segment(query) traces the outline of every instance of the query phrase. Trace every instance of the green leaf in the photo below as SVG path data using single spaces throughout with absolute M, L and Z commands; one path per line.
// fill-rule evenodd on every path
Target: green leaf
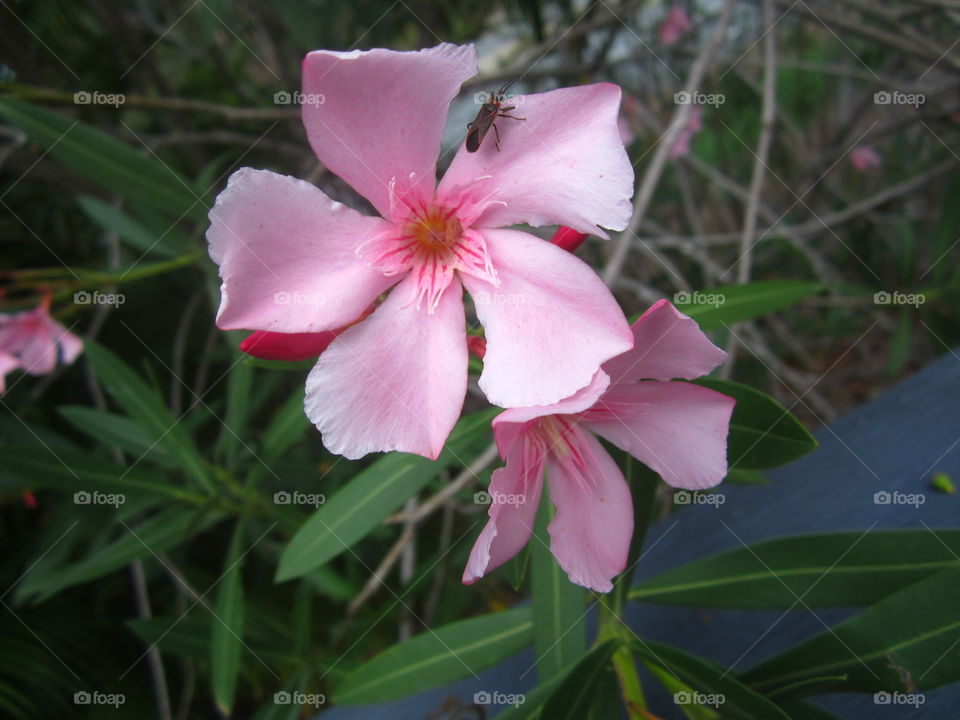
M 125 416 L 98 410 L 92 407 L 71 405 L 58 407 L 58 412 L 77 429 L 101 443 L 105 447 L 118 448 L 124 452 L 132 454 L 133 458 L 138 460 L 162 465 L 166 467 L 178 467 L 176 459 L 171 456 L 167 450 L 156 443 L 143 429 L 139 424 Z
M 92 196 L 82 195 L 77 198 L 79 204 L 86 214 L 107 231 L 115 232 L 119 239 L 140 255 L 151 254 L 169 258 L 175 257 L 186 250 L 184 246 L 175 247 L 172 242 L 172 232 L 162 238 L 156 237 L 135 220 L 119 209 Z
M 888 362 L 884 372 L 890 376 L 895 376 L 901 372 L 909 359 L 912 350 L 911 343 L 913 327 L 910 309 L 905 307 L 900 310 L 896 329 L 890 341 L 888 352 Z
M 386 455 L 368 467 L 332 496 L 301 526 L 283 552 L 276 574 L 276 581 L 280 582 L 298 577 L 327 562 L 364 537 L 445 468 L 455 463 L 468 464 L 461 458 L 478 439 L 488 432 L 490 421 L 498 408 L 467 415 L 459 421 L 438 460 L 433 462 L 421 457 L 396 452 Z
M 212 626 L 211 655 L 211 685 L 215 702 L 222 715 L 229 716 L 232 710 L 239 675 L 244 619 L 244 604 L 241 569 L 242 563 L 241 543 L 243 536 L 243 522 L 241 518 L 236 524 L 225 562 L 225 570 L 219 581 L 214 622 Z
M 200 487 L 209 492 L 215 491 L 199 452 L 178 419 L 174 417 L 154 390 L 138 377 L 130 368 L 111 352 L 95 342 L 87 341 L 84 348 L 85 354 L 94 372 L 120 406 L 162 447 L 170 454 L 179 458 L 186 472 Z
M 549 500 L 547 492 L 543 492 L 533 535 L 529 542 L 531 546 L 532 601 L 534 624 L 534 645 L 537 657 L 537 667 L 541 682 L 545 681 L 567 669 L 581 658 L 586 651 L 586 592 L 583 587 L 573 584 L 552 555 L 547 527 L 554 514 L 554 509 Z
M 460 621 L 426 632 L 388 649 L 347 676 L 334 695 L 334 701 L 348 705 L 384 702 L 404 697 L 417 692 L 446 684 L 474 674 L 520 651 L 531 642 L 533 624 L 530 607 L 524 607 Z
M 720 700 L 716 706 L 724 718 L 747 720 L 790 720 L 789 716 L 775 703 L 746 686 L 730 672 L 706 660 L 686 653 L 670 646 L 658 643 L 633 640 L 634 651 L 647 662 L 664 669 L 676 678 L 709 697 L 707 702 Z M 696 704 L 701 699 L 691 693 L 691 697 L 677 699 L 681 701 L 688 700 Z
M 187 215 L 197 220 L 205 219 L 207 208 L 196 198 L 183 176 L 150 155 L 96 128 L 54 111 L 7 97 L 0 98 L 0 117 L 24 131 L 30 139 L 44 147 L 53 157 L 111 191 L 129 199 L 135 203 L 162 210 L 178 218 Z
M 846 674 L 850 679 L 838 690 L 848 692 L 912 692 L 913 688 L 928 689 L 960 680 L 960 662 L 955 651 L 960 639 L 960 566 L 942 571 L 885 598 L 857 615 L 761 664 L 744 674 L 743 679 L 755 687 L 770 691 L 822 676 Z
M 203 497 L 172 483 L 161 474 L 145 467 L 128 468 L 79 451 L 62 449 L 50 450 L 31 444 L 18 444 L 0 445 L 0 466 L 23 481 L 19 487 L 34 488 L 49 488 L 71 493 L 80 491 L 129 494 L 133 497 L 148 495 L 196 502 Z
M 728 460 L 730 468 L 745 469 L 763 469 L 785 464 L 799 458 L 817 447 L 818 443 L 806 428 L 787 410 L 771 397 L 751 387 L 734 382 L 704 377 L 695 383 L 735 398 L 736 402 L 731 420 L 730 431 L 728 438 Z
M 220 516 L 213 514 L 198 517 L 196 512 L 179 507 L 172 507 L 132 527 L 124 527 L 119 531 L 115 540 L 95 549 L 78 561 L 60 568 L 55 572 L 40 572 L 41 566 L 37 565 L 22 580 L 15 593 L 18 600 L 30 598 L 35 602 L 42 602 L 65 589 L 103 576 L 124 567 L 135 559 L 152 558 L 157 554 L 186 542 L 218 520 Z
M 264 435 L 261 450 L 261 456 L 264 462 L 268 466 L 281 457 L 285 451 L 302 437 L 311 426 L 305 414 L 304 407 L 304 390 L 302 384 L 284 405 L 274 415 Z
M 799 606 L 798 597 L 809 607 L 832 607 L 869 605 L 947 568 L 960 566 L 960 530 L 942 530 L 935 534 L 923 529 L 819 534 L 780 538 L 710 556 L 667 571 L 636 585 L 630 593 L 630 599 L 646 602 L 694 607 L 768 609 L 784 609 Z
M 229 459 L 233 459 L 238 451 L 242 444 L 242 438 L 246 435 L 253 381 L 254 368 L 242 361 L 242 358 L 232 358 L 227 385 L 226 411 L 217 445 L 217 452 Z
M 582 657 L 565 676 L 563 681 L 546 702 L 541 715 L 552 720 L 580 720 L 590 717 L 591 710 L 598 702 L 597 694 L 603 684 L 604 673 L 612 673 L 610 660 L 618 644 L 611 640 L 601 644 Z
M 821 284 L 794 280 L 756 281 L 741 285 L 717 287 L 694 293 L 677 293 L 674 297 L 674 303 L 680 311 L 697 321 L 701 328 L 706 331 L 718 329 L 743 321 L 754 319 L 789 307 L 822 290 Z

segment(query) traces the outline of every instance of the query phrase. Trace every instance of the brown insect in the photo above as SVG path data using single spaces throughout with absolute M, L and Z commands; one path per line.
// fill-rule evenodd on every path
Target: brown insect
M 494 120 L 501 117 L 519 120 L 525 120 L 525 118 L 509 115 L 508 112 L 517 106 L 503 106 L 505 91 L 515 82 L 516 78 L 505 85 L 483 103 L 474 121 L 468 124 L 468 131 L 466 139 L 466 150 L 472 153 L 477 151 L 486 135 L 492 126 L 494 131 L 497 150 L 500 151 L 500 141 L 499 132 Z

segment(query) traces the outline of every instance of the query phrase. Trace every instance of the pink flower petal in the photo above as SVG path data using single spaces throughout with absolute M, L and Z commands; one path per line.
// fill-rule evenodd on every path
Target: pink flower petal
M 358 246 L 392 227 L 382 219 L 366 217 L 332 200 L 308 182 L 266 171 L 243 168 L 232 175 L 227 188 L 219 195 L 210 215 L 211 225 L 207 232 L 211 257 L 220 267 L 222 299 L 216 322 L 221 329 L 265 330 L 289 333 L 320 332 L 337 329 L 357 320 L 375 298 L 397 281 L 370 268 L 355 254 Z
M 550 415 L 563 415 L 580 413 L 594 405 L 607 389 L 611 379 L 602 371 L 598 370 L 589 384 L 572 395 L 554 404 L 545 406 L 517 407 L 507 409 L 497 415 L 491 423 L 501 457 L 506 457 L 512 450 L 514 444 L 523 433 L 530 421 Z
M 633 170 L 619 135 L 617 119 L 621 93 L 618 86 L 608 83 L 600 83 L 517 97 L 517 108 L 509 112 L 526 120 L 497 119 L 503 149 L 498 152 L 492 130 L 477 152 L 470 153 L 462 146 L 440 184 L 439 195 L 475 183 L 473 191 L 486 198 L 487 208 L 475 223 L 475 227 L 496 227 L 525 223 L 535 226 L 566 225 L 578 231 L 608 237 L 598 226 L 616 230 L 626 227 L 632 212 Z
M 49 314 L 49 299 L 35 309 L 0 318 L 0 351 L 15 357 L 20 367 L 27 373 L 33 375 L 47 375 L 55 369 L 58 358 L 65 364 L 71 364 L 82 350 L 83 344 L 81 339 L 69 331 Z
M 5 376 L 19 366 L 19 361 L 12 355 L 5 352 L 0 352 L 0 395 L 6 391 L 5 382 Z
M 637 458 L 660 475 L 670 486 L 694 490 L 711 487 L 721 482 L 727 473 L 727 437 L 731 415 L 735 402 L 732 398 L 703 387 L 683 382 L 648 382 L 614 386 L 583 416 L 586 427 Z
M 321 162 L 371 202 L 383 217 L 396 220 L 397 197 L 428 200 L 432 195 L 436 180 L 436 167 L 449 104 L 458 93 L 461 84 L 477 72 L 476 50 L 472 45 L 461 46 L 445 44 L 415 52 L 398 52 L 381 49 L 366 51 L 337 52 L 321 50 L 309 53 L 303 61 L 303 119 L 309 141 Z
M 519 552 L 528 541 L 532 533 L 541 495 L 544 458 L 539 444 L 528 437 L 515 444 L 507 458 L 506 466 L 493 471 L 489 491 L 493 501 L 488 512 L 489 519 L 472 549 L 462 580 L 464 584 L 471 584 L 490 571 L 503 564 Z
M 589 383 L 602 363 L 630 349 L 633 340 L 621 310 L 602 281 L 590 267 L 566 251 L 529 234 L 511 230 L 484 230 L 488 249 L 499 280 L 498 287 L 469 275 L 461 278 L 473 299 L 488 342 L 479 384 L 492 403 L 506 407 L 549 405 L 571 395 Z
M 398 450 L 436 459 L 460 413 L 467 387 L 467 351 L 462 290 L 456 279 L 443 294 L 434 313 L 416 307 L 416 286 L 409 276 L 390 292 L 387 298 L 370 317 L 343 332 L 322 355 L 307 378 L 305 406 L 306 414 L 321 432 L 327 449 L 353 460 L 372 452 Z
M 635 343 L 631 351 L 605 363 L 603 369 L 610 375 L 612 384 L 636 381 L 643 379 L 669 380 L 677 378 L 692 379 L 706 375 L 725 360 L 726 353 L 715 346 L 700 329 L 696 322 L 679 311 L 668 300 L 660 300 L 648 309 L 632 326 Z
M 547 528 L 551 538 L 551 551 L 572 582 L 600 592 L 609 592 L 612 588 L 612 579 L 625 569 L 633 527 L 632 501 L 630 491 L 617 465 L 594 437 L 583 430 L 575 429 L 566 437 L 577 449 L 582 463 L 572 454 L 561 460 L 548 454 L 547 471 L 550 499 L 558 511 Z

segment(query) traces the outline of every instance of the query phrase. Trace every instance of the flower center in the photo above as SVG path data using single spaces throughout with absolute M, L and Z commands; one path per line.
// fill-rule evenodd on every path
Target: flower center
M 571 432 L 573 428 L 573 416 L 555 415 L 548 415 L 538 419 L 536 431 L 538 437 L 545 445 L 546 450 L 559 460 L 572 455 L 574 460 L 581 465 L 583 461 L 582 454 L 572 441 Z
M 448 261 L 457 256 L 457 250 L 464 233 L 462 225 L 452 209 L 432 206 L 423 210 L 421 214 L 415 214 L 403 224 L 401 239 L 406 239 L 411 252 L 427 256 L 440 256 L 440 259 Z
M 369 251 L 372 266 L 389 276 L 410 272 L 417 289 L 416 303 L 419 308 L 425 299 L 429 312 L 433 312 L 439 303 L 442 293 L 453 281 L 455 272 L 462 272 L 487 280 L 496 286 L 497 280 L 482 235 L 463 226 L 457 212 L 457 206 L 448 204 L 421 205 L 410 209 L 405 219 L 397 223 L 391 231 L 377 237 L 358 249 L 358 253 L 366 255 Z

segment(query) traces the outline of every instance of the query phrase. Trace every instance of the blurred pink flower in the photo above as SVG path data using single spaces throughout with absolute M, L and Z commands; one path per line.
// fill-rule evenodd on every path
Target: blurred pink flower
M 693 105 L 690 110 L 686 125 L 680 130 L 676 137 L 669 153 L 670 159 L 676 159 L 688 155 L 691 150 L 691 143 L 694 136 L 702 130 L 702 106 L 698 105 Z
M 719 484 L 727 473 L 726 442 L 734 400 L 718 392 L 673 378 L 693 379 L 711 372 L 726 356 L 706 338 L 694 321 L 663 299 L 650 308 L 632 327 L 636 346 L 630 351 L 604 364 L 589 386 L 552 406 L 508 409 L 492 421 L 497 445 L 506 465 L 493 473 L 489 490 L 492 499 L 488 521 L 471 552 L 463 578 L 468 585 L 513 557 L 529 541 L 542 490 L 544 469 L 548 478 L 550 498 L 557 511 L 548 528 L 553 554 L 572 582 L 602 592 L 610 591 L 613 578 L 624 570 L 633 528 L 632 496 L 621 472 L 594 435 L 599 435 L 638 459 L 659 474 L 670 486 L 695 490 Z
M 388 51 L 312 52 L 303 60 L 303 118 L 309 140 L 321 163 L 366 198 L 381 216 L 365 216 L 335 201 L 306 181 L 245 167 L 234 174 L 210 213 L 209 246 L 223 281 L 218 327 L 289 333 L 320 333 L 349 326 L 380 294 L 391 291 L 371 316 L 337 335 L 308 376 L 305 409 L 331 451 L 356 459 L 370 452 L 398 450 L 436 458 L 461 410 L 468 378 L 463 288 L 471 294 L 488 343 L 480 385 L 491 402 L 508 407 L 553 403 L 587 385 L 602 362 L 627 350 L 633 342 L 624 315 L 598 276 L 582 261 L 548 242 L 505 226 L 518 224 L 561 225 L 606 237 L 600 226 L 622 230 L 630 218 L 633 170 L 616 130 L 620 88 L 604 83 L 517 97 L 526 121 L 499 121 L 502 151 L 488 140 L 473 154 L 461 147 L 440 183 L 436 184 L 436 166 L 449 102 L 478 68 L 474 46 L 443 45 L 415 52 Z
M 692 29 L 692 23 L 685 9 L 680 6 L 673 6 L 668 13 L 659 30 L 659 38 L 662 44 L 668 46 L 677 42 L 681 37 Z
M 59 358 L 65 364 L 71 364 L 82 351 L 84 342 L 49 315 L 49 299 L 35 309 L 9 315 L 0 315 L 0 393 L 5 391 L 5 375 L 18 367 L 30 375 L 44 375 L 53 371 Z
M 0 351 L 0 394 L 2 394 L 6 391 L 5 380 L 5 376 L 14 370 L 19 367 L 20 363 L 14 356 L 6 352 Z
M 869 146 L 858 146 L 851 151 L 850 156 L 851 163 L 858 171 L 865 172 L 878 168 L 882 163 L 882 159 L 879 153 L 873 148 Z

